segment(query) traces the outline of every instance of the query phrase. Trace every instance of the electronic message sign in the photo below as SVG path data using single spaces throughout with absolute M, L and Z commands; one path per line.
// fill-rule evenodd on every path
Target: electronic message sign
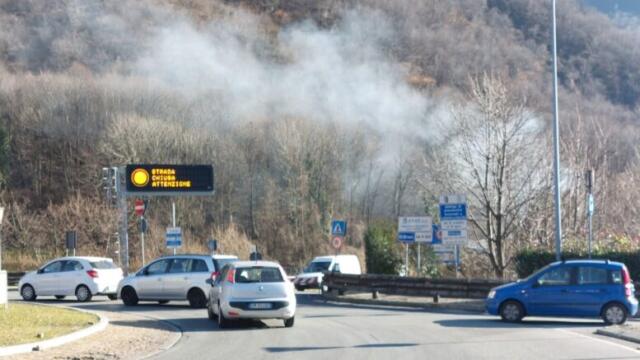
M 128 193 L 155 195 L 209 195 L 213 193 L 214 187 L 214 180 L 213 167 L 210 165 L 176 165 L 154 164 L 130 164 L 126 166 L 126 189 Z

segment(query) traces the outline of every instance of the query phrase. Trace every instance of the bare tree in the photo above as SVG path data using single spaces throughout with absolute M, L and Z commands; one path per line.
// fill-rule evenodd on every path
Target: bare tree
M 525 99 L 511 99 L 507 86 L 499 77 L 486 75 L 471 80 L 468 101 L 453 108 L 453 120 L 449 132 L 447 152 L 449 156 L 433 157 L 433 161 L 446 160 L 450 165 L 438 164 L 445 171 L 433 177 L 442 191 L 466 193 L 470 207 L 469 219 L 472 226 L 471 231 L 484 249 L 496 276 L 502 277 L 510 264 L 515 249 L 522 245 L 527 236 L 521 225 L 522 219 L 527 217 L 527 206 L 546 191 L 547 171 L 540 167 L 544 159 L 540 144 L 544 142 L 542 126 L 535 117 L 525 106 Z

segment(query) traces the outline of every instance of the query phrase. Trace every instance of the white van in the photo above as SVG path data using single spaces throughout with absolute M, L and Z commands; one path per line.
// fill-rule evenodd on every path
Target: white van
M 294 280 L 295 288 L 300 291 L 309 288 L 321 288 L 322 286 L 323 272 L 335 272 L 345 274 L 360 274 L 362 273 L 359 260 L 356 255 L 336 255 L 334 256 L 320 256 L 313 259 L 308 266 L 304 269 L 302 273 L 298 274 Z

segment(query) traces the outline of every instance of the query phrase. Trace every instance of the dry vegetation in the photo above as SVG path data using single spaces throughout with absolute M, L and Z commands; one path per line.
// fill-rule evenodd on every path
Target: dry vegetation
M 214 164 L 216 181 L 215 197 L 177 199 L 178 221 L 185 231 L 185 251 L 202 252 L 211 236 L 220 240 L 222 251 L 247 256 L 251 243 L 288 266 L 298 266 L 313 256 L 330 252 L 328 226 L 332 218 L 345 218 L 351 223 L 347 251 L 362 254 L 364 231 L 373 219 L 419 214 L 433 207 L 436 195 L 446 191 L 485 194 L 472 201 L 478 240 L 498 241 L 481 230 L 496 226 L 496 214 L 509 218 L 514 225 L 500 234 L 505 246 L 486 248 L 485 255 L 468 254 L 468 274 L 509 271 L 512 252 L 524 246 L 550 247 L 553 236 L 548 148 L 550 83 L 547 21 L 549 9 L 538 0 L 365 1 L 331 0 L 253 1 L 157 0 L 112 2 L 60 0 L 0 0 L 0 169 L 3 202 L 9 208 L 3 229 L 4 245 L 12 255 L 10 268 L 27 268 L 50 254 L 61 254 L 65 229 L 79 231 L 80 252 L 114 256 L 117 214 L 103 199 L 100 167 L 134 162 Z M 600 246 L 637 247 L 640 237 L 640 191 L 635 182 L 640 179 L 638 104 L 640 100 L 639 33 L 614 26 L 609 19 L 570 0 L 559 4 L 564 223 L 568 241 L 585 238 L 583 170 L 596 169 L 596 231 Z M 484 153 L 460 147 L 476 137 L 480 119 L 508 122 L 524 114 L 537 122 L 536 143 L 516 142 L 502 163 L 511 176 L 507 186 L 470 185 L 475 175 L 470 172 Z M 148 245 L 149 257 L 164 253 L 164 230 L 170 219 L 170 200 L 157 198 L 150 201 Z M 502 191 L 519 205 L 503 214 L 487 208 Z M 132 213 L 129 220 L 132 263 L 140 264 L 136 218 Z M 424 103 L 415 129 L 403 111 Z M 348 84 L 338 92 L 331 78 L 321 81 L 333 71 Z M 504 104 L 502 115 L 494 112 L 493 103 L 481 104 L 492 96 Z M 488 75 L 496 82 L 483 90 L 477 83 Z M 286 89 L 311 78 L 321 79 L 299 89 Z M 400 128 L 410 128 L 413 138 L 393 133 Z M 381 80 L 366 78 L 369 67 Z M 305 60 L 305 53 L 327 56 Z M 486 117 L 478 118 L 474 102 Z M 534 168 L 536 185 L 528 183 Z M 443 133 L 451 146 L 441 146 Z M 447 167 L 456 158 L 459 169 Z M 537 157 L 525 162 L 528 151 Z M 303 101 L 314 96 L 323 101 Z M 375 111 L 393 109 L 381 115 Z

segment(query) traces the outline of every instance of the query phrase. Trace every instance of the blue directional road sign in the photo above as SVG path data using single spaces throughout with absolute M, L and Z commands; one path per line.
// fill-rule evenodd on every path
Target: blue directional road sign
M 461 204 L 440 204 L 440 218 L 448 220 L 467 220 L 467 206 L 465 202 Z
M 331 226 L 331 234 L 334 236 L 346 236 L 347 230 L 347 222 L 343 220 L 333 220 Z
M 182 237 L 181 228 L 179 227 L 168 227 L 166 233 L 166 244 L 167 248 L 177 248 L 181 247 L 182 243 Z
M 411 243 L 415 242 L 415 232 L 399 232 L 398 235 L 398 241 Z

